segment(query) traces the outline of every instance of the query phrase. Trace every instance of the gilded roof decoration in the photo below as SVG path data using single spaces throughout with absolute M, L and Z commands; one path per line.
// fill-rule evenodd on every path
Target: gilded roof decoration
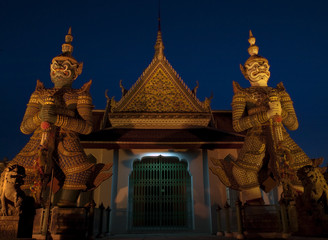
M 112 112 L 209 112 L 209 106 L 204 102 L 200 102 L 194 93 L 189 89 L 181 78 L 169 63 L 165 56 L 160 56 L 164 47 L 159 52 L 158 45 L 163 46 L 159 42 L 159 36 L 155 46 L 155 56 L 150 64 L 137 81 L 123 96 L 120 101 L 116 102 L 112 107 Z M 159 33 L 160 39 L 161 41 L 161 36 Z
M 166 63 L 157 62 L 149 74 L 138 81 L 117 104 L 113 111 L 114 112 L 206 112 L 208 111 L 201 102 L 198 101 L 184 83 L 170 72 Z
M 165 120 L 170 122 L 168 127 L 180 127 L 207 126 L 211 118 L 210 99 L 206 98 L 204 102 L 199 101 L 196 95 L 196 90 L 191 91 L 170 64 L 164 55 L 164 45 L 162 41 L 162 36 L 159 26 L 156 43 L 154 47 L 155 51 L 154 57 L 152 61 L 132 87 L 128 90 L 124 89 L 124 93 L 118 102 L 112 100 L 111 107 L 111 112 L 109 116 L 112 126 L 117 127 L 161 127 L 165 126 Z M 180 122 L 178 123 L 176 119 L 180 119 Z M 163 119 L 159 123 L 159 118 Z

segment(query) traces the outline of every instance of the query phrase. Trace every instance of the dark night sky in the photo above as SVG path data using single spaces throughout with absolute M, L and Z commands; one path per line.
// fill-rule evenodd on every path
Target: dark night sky
M 328 164 L 327 126 L 328 94 L 327 62 L 328 50 L 328 0 L 292 1 L 278 0 L 274 1 L 192 0 L 161 0 L 162 31 L 166 57 L 191 90 L 198 79 L 199 85 L 197 96 L 202 101 L 213 92 L 214 96 L 211 106 L 213 110 L 229 110 L 232 97 L 232 80 L 237 81 L 244 87 L 250 86 L 239 71 L 239 64 L 245 62 L 248 57 L 248 30 L 252 30 L 260 49 L 259 54 L 267 58 L 271 66 L 271 78 L 268 85 L 274 86 L 282 80 L 293 101 L 300 124 L 299 129 L 290 134 L 311 158 L 323 156 Z M 0 0 L 0 77 L 2 94 L 0 95 L 1 113 L 0 159 L 6 156 L 13 158 L 26 143 L 29 137 L 20 133 L 19 127 L 30 95 L 39 79 L 48 87 L 52 86 L 49 76 L 49 65 L 53 57 L 60 54 L 63 41 L 69 27 L 72 26 L 74 53 L 76 60 L 85 62 L 83 72 L 73 85 L 77 88 L 90 79 L 94 80 L 91 91 L 96 109 L 104 109 L 106 101 L 104 94 L 105 89 L 109 89 L 109 94 L 119 101 L 121 94 L 118 80 L 123 79 L 123 84 L 128 90 L 152 60 L 157 31 L 158 0 L 84 1 L 22 1 Z

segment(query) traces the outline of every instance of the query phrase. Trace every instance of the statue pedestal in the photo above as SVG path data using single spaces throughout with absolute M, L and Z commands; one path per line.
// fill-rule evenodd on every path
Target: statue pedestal
M 52 211 L 52 216 L 50 226 L 50 232 L 54 235 L 60 234 L 63 235 L 72 235 L 76 236 L 81 235 L 81 237 L 86 235 L 87 225 L 87 212 L 85 208 L 62 208 L 54 207 Z
M 298 231 L 294 235 L 300 236 L 317 237 L 328 237 L 328 228 L 327 230 L 328 222 L 328 214 L 324 214 L 324 212 L 314 213 L 311 215 L 308 214 L 304 211 L 299 211 L 298 214 Z
M 31 238 L 32 234 L 34 215 L 34 209 L 29 210 L 31 211 L 25 211 L 21 214 L 18 216 L 0 216 L 0 239 L 2 240 L 3 239 L 8 240 L 20 238 Z
M 54 207 L 51 211 L 51 217 L 49 227 L 49 231 L 51 235 L 52 239 L 85 239 L 87 234 L 88 226 L 88 214 L 86 208 L 64 208 Z M 44 219 L 44 209 L 38 209 L 34 222 L 33 237 L 37 239 L 44 239 L 45 236 L 42 232 L 43 225 L 47 219 Z
M 58 239 L 64 240 L 67 239 L 69 240 L 74 239 L 92 239 L 96 237 L 100 237 L 109 235 L 109 229 L 110 209 L 109 207 L 105 209 L 102 204 L 98 209 L 94 206 L 86 207 L 62 208 L 56 207 L 52 208 L 50 213 L 51 219 L 48 219 L 49 223 L 48 229 L 51 236 L 53 240 Z M 44 225 L 47 221 L 45 211 L 45 209 L 36 209 L 36 215 L 34 219 L 33 230 L 33 238 L 38 240 L 45 239 Z
M 7 240 L 16 239 L 18 235 L 19 227 L 19 216 L 0 216 L 0 239 L 5 239 Z

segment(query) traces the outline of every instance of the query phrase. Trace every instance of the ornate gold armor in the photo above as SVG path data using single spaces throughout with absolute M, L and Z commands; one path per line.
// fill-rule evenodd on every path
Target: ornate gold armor
M 236 182 L 241 182 L 239 188 L 250 188 L 259 184 L 259 181 L 266 181 L 257 175 L 265 163 L 266 172 L 262 178 L 268 177 L 272 173 L 275 179 L 279 179 L 277 162 L 278 154 L 274 146 L 281 143 L 285 149 L 289 151 L 291 160 L 288 165 L 292 170 L 296 170 L 305 165 L 313 164 L 308 157 L 302 150 L 291 138 L 284 127 L 290 130 L 296 130 L 298 127 L 298 122 L 290 96 L 286 91 L 282 83 L 278 84 L 276 88 L 268 87 L 251 87 L 243 89 L 234 81 L 234 88 L 235 92 L 232 103 L 233 121 L 233 126 L 235 131 L 239 132 L 247 130 L 244 144 L 238 156 L 237 160 L 232 163 L 238 167 L 254 173 L 250 174 L 254 178 L 246 180 L 241 171 L 234 171 L 238 175 L 234 176 L 241 179 Z M 266 113 L 269 109 L 268 103 L 272 95 L 276 96 L 278 101 L 280 101 L 282 110 L 282 122 L 277 123 L 278 127 L 282 130 L 282 134 L 283 138 L 282 142 L 278 143 L 274 136 L 273 130 L 273 121 L 268 118 Z M 300 184 L 297 180 L 294 184 Z
M 59 184 L 63 189 L 62 196 L 60 202 L 61 206 L 73 206 L 76 202 L 79 190 L 87 190 L 95 188 L 103 181 L 110 177 L 110 173 L 102 172 L 110 169 L 111 165 L 97 164 L 90 163 L 80 143 L 78 135 L 91 133 L 92 129 L 92 99 L 89 92 L 91 81 L 83 85 L 81 89 L 73 89 L 71 86 L 74 80 L 81 74 L 83 63 L 78 63 L 72 56 L 73 47 L 71 43 L 73 39 L 70 29 L 65 38 L 65 42 L 62 46 L 63 53 L 53 59 L 50 68 L 50 75 L 51 79 L 54 84 L 54 88 L 46 89 L 42 83 L 37 81 L 36 89 L 31 96 L 22 122 L 20 128 L 24 134 L 33 134 L 26 145 L 10 163 L 10 165 L 17 164 L 23 166 L 26 170 L 26 175 L 25 182 L 21 189 L 30 189 L 39 203 L 41 192 L 48 180 L 46 176 L 52 174 L 49 172 L 50 166 L 54 166 L 54 176 L 59 180 Z
M 91 81 L 79 89 L 64 89 L 58 90 L 55 96 L 55 103 L 58 116 L 57 121 L 54 123 L 56 136 L 54 151 L 53 155 L 56 160 L 57 165 L 65 176 L 63 189 L 86 189 L 86 180 L 90 174 L 88 170 L 94 165 L 89 163 L 78 138 L 78 134 L 89 134 L 92 130 L 92 111 L 93 107 L 91 97 L 89 93 Z M 42 83 L 38 82 L 36 89 L 30 98 L 20 129 L 25 134 L 29 134 L 33 133 L 29 142 L 12 161 L 12 163 L 18 163 L 26 168 L 27 176 L 25 182 L 21 189 L 29 188 L 33 181 L 32 173 L 35 159 L 37 158 L 42 134 L 41 123 L 39 116 L 40 108 L 44 105 L 49 93 L 53 94 L 54 89 L 45 89 Z
M 250 81 L 251 87 L 245 88 L 241 88 L 238 83 L 233 82 L 234 95 L 232 102 L 232 115 L 233 127 L 236 132 L 241 132 L 246 131 L 245 141 L 236 160 L 230 154 L 224 159 L 217 161 L 213 161 L 214 167 L 209 168 L 216 174 L 225 185 L 234 189 L 239 190 L 247 191 L 256 198 L 260 198 L 261 194 L 258 188 L 260 185 L 265 191 L 269 191 L 280 182 L 288 180 L 291 185 L 301 185 L 296 175 L 298 169 L 306 165 L 312 165 L 312 161 L 291 138 L 285 128 L 295 131 L 298 127 L 298 121 L 294 110 L 293 103 L 289 95 L 286 91 L 282 83 L 279 83 L 276 88 L 268 87 L 267 82 L 270 76 L 269 64 L 267 59 L 258 55 L 258 48 L 255 44 L 255 39 L 250 31 L 250 33 L 248 53 L 251 55 L 244 65 L 240 66 L 242 72 L 246 79 Z

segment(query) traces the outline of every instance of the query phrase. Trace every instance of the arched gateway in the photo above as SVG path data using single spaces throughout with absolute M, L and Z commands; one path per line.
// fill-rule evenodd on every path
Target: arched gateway
M 188 170 L 187 162 L 181 161 L 176 157 L 165 157 L 160 155 L 153 157 L 144 157 L 139 161 L 133 162 L 133 170 L 130 176 L 129 181 L 130 228 L 132 231 L 147 230 L 185 230 L 190 229 L 192 225 L 191 202 L 191 177 Z

